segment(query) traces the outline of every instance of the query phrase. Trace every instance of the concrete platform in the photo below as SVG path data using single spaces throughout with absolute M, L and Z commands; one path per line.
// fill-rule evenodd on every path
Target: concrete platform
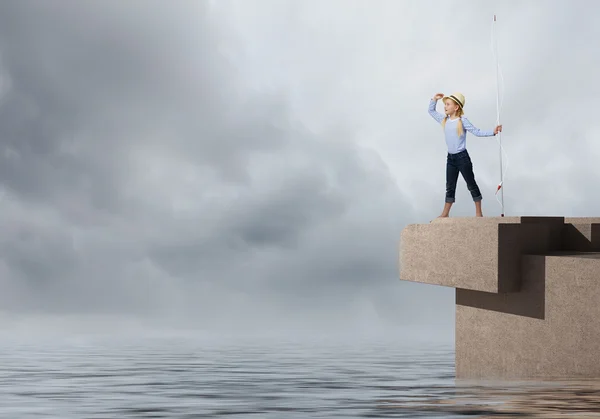
M 456 378 L 509 379 L 548 378 L 600 378 L 600 259 L 600 218 L 528 217 L 439 218 L 428 224 L 409 225 L 402 232 L 400 254 L 400 279 L 456 288 Z

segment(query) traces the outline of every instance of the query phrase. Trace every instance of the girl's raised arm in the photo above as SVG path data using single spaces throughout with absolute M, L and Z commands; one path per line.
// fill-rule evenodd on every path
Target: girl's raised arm
M 438 123 L 441 123 L 444 118 L 444 116 L 440 113 L 436 111 L 436 108 L 437 100 L 434 96 L 430 101 L 428 112 Z

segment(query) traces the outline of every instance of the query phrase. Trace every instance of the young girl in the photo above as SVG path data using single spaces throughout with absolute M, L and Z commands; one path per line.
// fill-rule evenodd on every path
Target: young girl
M 493 136 L 502 131 L 502 125 L 498 125 L 493 131 L 482 131 L 472 125 L 464 115 L 463 109 L 465 104 L 465 97 L 458 92 L 448 96 L 438 93 L 431 100 L 429 106 L 429 113 L 444 129 L 446 142 L 448 149 L 446 171 L 446 190 L 445 205 L 440 217 L 448 217 L 452 205 L 455 201 L 455 192 L 459 173 L 461 173 L 465 181 L 475 203 L 477 217 L 482 217 L 481 203 L 482 197 L 473 172 L 472 162 L 466 148 L 466 133 L 464 129 L 479 137 Z M 437 101 L 443 97 L 445 116 L 436 111 Z

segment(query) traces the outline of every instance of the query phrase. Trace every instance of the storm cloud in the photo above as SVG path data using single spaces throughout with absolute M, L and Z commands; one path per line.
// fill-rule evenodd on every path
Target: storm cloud
M 599 8 L 586 2 L 507 2 L 493 10 L 494 2 L 342 1 L 127 1 L 80 2 L 58 0 L 51 2 L 3 2 L 0 6 L 0 177 L 2 188 L 0 228 L 0 307 L 10 320 L 31 316 L 118 316 L 217 330 L 286 329 L 371 330 L 404 324 L 453 326 L 453 290 L 399 282 L 397 260 L 400 230 L 408 223 L 426 222 L 438 214 L 443 204 L 445 151 L 442 134 L 426 111 L 429 98 L 436 92 L 462 91 L 467 98 L 467 115 L 476 126 L 490 130 L 496 119 L 494 64 L 490 46 L 491 15 L 499 14 L 501 59 L 505 85 L 502 113 L 505 147 L 510 159 L 505 196 L 508 214 L 597 215 L 600 211 L 594 167 L 600 148 L 595 142 L 598 85 L 594 77 L 600 62 L 594 43 L 600 33 L 591 20 Z M 493 196 L 499 175 L 498 146 L 494 139 L 469 137 L 469 146 L 484 195 L 484 214 L 497 215 L 500 210 Z M 473 215 L 469 193 L 460 183 L 454 215 Z

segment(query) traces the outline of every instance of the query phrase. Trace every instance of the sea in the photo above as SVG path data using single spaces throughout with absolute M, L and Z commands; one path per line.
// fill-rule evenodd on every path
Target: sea
M 0 345 L 0 419 L 57 418 L 65 419 L 152 418 L 273 418 L 434 418 L 493 417 L 514 418 L 600 417 L 600 387 L 594 382 L 463 383 L 455 379 L 453 342 L 404 341 L 400 339 L 262 338 L 157 336 L 145 337 L 78 336 L 47 339 L 3 339 Z

